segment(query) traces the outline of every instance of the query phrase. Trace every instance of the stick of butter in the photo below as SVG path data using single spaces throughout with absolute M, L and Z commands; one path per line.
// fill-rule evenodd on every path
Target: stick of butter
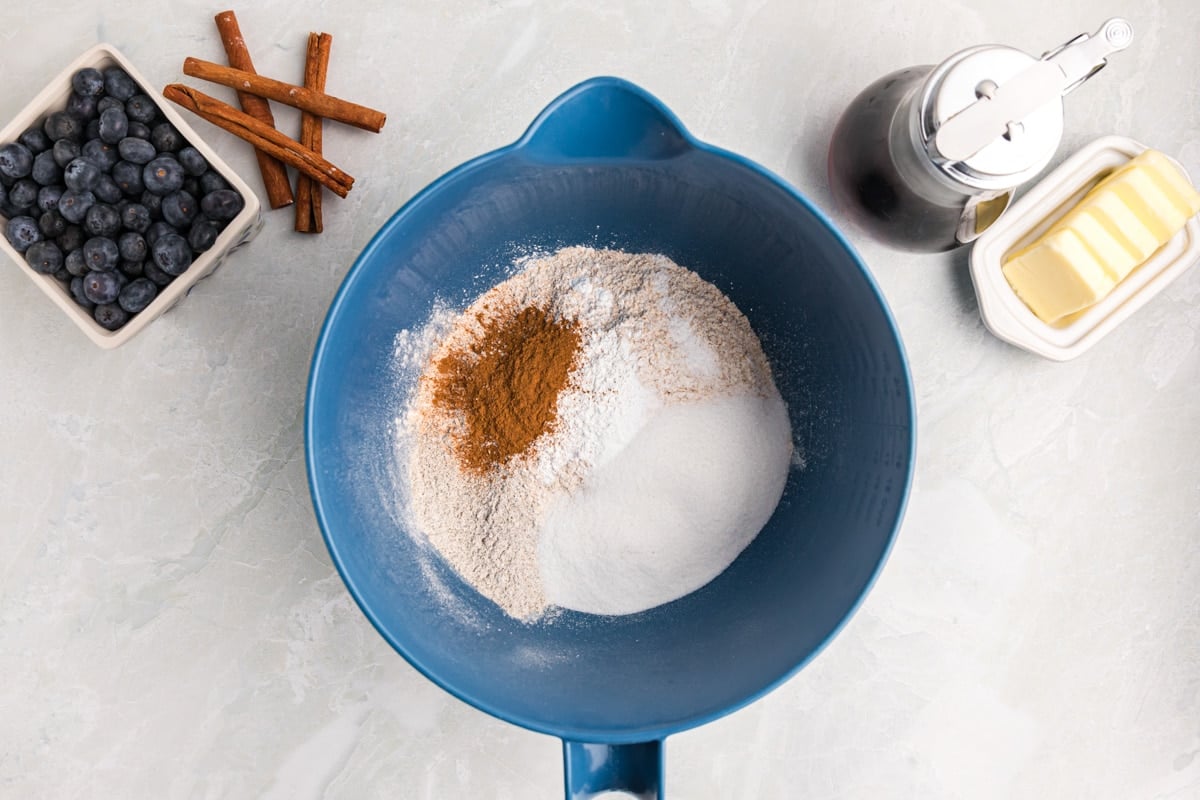
M 1037 316 L 1048 324 L 1088 307 L 1105 297 L 1119 282 L 1183 228 L 1189 218 L 1200 211 L 1200 196 L 1177 166 L 1159 151 L 1146 150 L 1106 177 L 1042 236 L 1004 261 L 1002 271 L 1015 292 Z

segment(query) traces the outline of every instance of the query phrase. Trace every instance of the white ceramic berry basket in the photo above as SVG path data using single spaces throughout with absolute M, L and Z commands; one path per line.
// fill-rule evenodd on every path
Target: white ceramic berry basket
M 162 98 L 156 84 L 150 82 L 112 45 L 101 43 L 87 50 L 55 77 L 0 133 L 0 144 L 13 141 L 28 128 L 41 122 L 49 113 L 64 108 L 71 91 L 71 77 L 79 69 L 90 66 L 101 70 L 115 65 L 125 70 L 155 102 L 166 118 L 179 132 L 244 199 L 244 208 L 222 231 L 213 246 L 196 258 L 187 270 L 164 288 L 149 306 L 116 331 L 109 331 L 99 325 L 88 311 L 76 304 L 66 287 L 53 276 L 35 272 L 4 237 L 0 235 L 0 247 L 18 266 L 75 324 L 95 344 L 104 349 L 116 348 L 128 341 L 187 294 L 193 285 L 213 272 L 228 255 L 252 239 L 262 226 L 260 203 L 252 190 L 197 134 L 174 108 Z M 8 222 L 1 214 L 0 221 Z

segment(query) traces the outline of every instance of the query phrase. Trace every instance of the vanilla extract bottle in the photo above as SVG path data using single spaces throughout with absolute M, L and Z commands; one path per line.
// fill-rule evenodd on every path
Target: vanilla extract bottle
M 864 89 L 849 105 L 834 130 L 828 161 L 830 184 L 839 208 L 871 236 L 893 248 L 919 252 L 949 251 L 978 237 L 1008 208 L 1017 187 L 1039 174 L 1053 158 L 1063 135 L 1063 97 L 1105 66 L 1107 56 L 1130 45 L 1133 27 L 1123 19 L 1110 19 L 1094 35 L 1082 34 L 1038 59 L 1011 46 L 987 45 L 965 49 L 935 66 L 914 66 L 885 75 Z

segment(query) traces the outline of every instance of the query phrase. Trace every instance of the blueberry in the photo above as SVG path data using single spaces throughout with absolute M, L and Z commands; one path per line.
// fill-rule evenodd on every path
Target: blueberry
M 62 250 L 67 253 L 81 249 L 88 236 L 81 226 L 73 224 L 69 224 L 64 232 L 58 236 L 57 242 Z
M 97 116 L 110 108 L 114 108 L 124 110 L 124 103 L 115 97 L 105 96 L 100 98 L 97 104 L 95 116 Z
M 71 294 L 76 303 L 87 310 L 91 310 L 95 304 L 87 298 L 84 292 L 84 281 L 82 276 L 78 276 L 71 279 L 69 286 Z
M 143 262 L 143 275 L 154 283 L 157 287 L 164 287 L 173 281 L 174 276 L 167 273 L 160 269 L 151 258 Z
M 179 160 L 185 171 L 191 176 L 198 177 L 209 169 L 208 163 L 200 152 L 195 147 L 187 146 L 178 151 Z
M 86 124 L 83 117 L 64 111 L 60 111 L 49 114 L 43 124 L 43 129 L 47 136 L 52 140 L 68 139 L 75 142 L 83 141 Z
M 105 87 L 108 94 L 123 102 L 127 101 L 139 91 L 138 86 L 124 70 L 118 67 L 111 67 L 104 70 L 103 75 Z
M 208 195 L 217 190 L 231 188 L 225 180 L 217 171 L 211 169 L 199 178 L 200 192 L 200 196 Z
M 36 271 L 43 274 L 53 274 L 64 266 L 64 257 L 62 252 L 55 243 L 43 240 L 32 244 L 25 252 L 26 262 Z
M 139 233 L 145 233 L 150 226 L 151 222 L 149 211 L 139 203 L 129 203 L 119 208 L 123 227 L 128 231 Z
M 84 139 L 89 140 L 99 138 L 99 118 L 93 118 L 87 122 L 85 128 Z
M 60 167 L 64 167 L 76 158 L 80 157 L 82 151 L 79 143 L 68 139 L 60 139 L 54 143 L 52 150 L 56 162 Z
M 54 276 L 57 280 L 63 283 L 69 283 L 72 278 L 71 274 L 65 267 L 61 267 L 55 271 Z
M 100 138 L 106 143 L 115 144 L 127 136 L 129 120 L 124 110 L 115 108 L 110 108 L 101 113 L 99 127 Z
M 87 240 L 82 247 L 85 260 L 89 268 L 94 271 L 111 271 L 116 269 L 120 260 L 118 245 L 111 238 L 96 236 Z M 105 300 L 97 300 L 93 298 L 94 302 L 109 302 Z
M 83 276 L 89 271 L 82 247 L 68 251 L 65 260 L 65 267 L 72 275 L 79 276 Z
M 120 158 L 117 146 L 98 138 L 89 140 L 81 147 L 81 157 L 90 161 L 105 172 L 110 171 L 112 167 Z
M 86 213 L 84 224 L 84 229 L 95 237 L 115 237 L 121 227 L 121 218 L 114 206 L 106 203 L 96 203 Z
M 128 125 L 127 137 L 143 140 L 148 140 L 150 136 L 150 129 L 148 125 L 144 123 L 131 120 Z
M 52 150 L 43 150 L 34 159 L 30 175 L 33 180 L 41 186 L 51 186 L 59 183 L 62 175 L 62 169 L 55 160 Z
M 152 281 L 144 277 L 140 277 L 133 280 L 121 290 L 118 301 L 122 309 L 132 314 L 142 311 L 153 301 L 157 294 L 158 288 Z
M 52 148 L 51 141 L 40 127 L 32 127 L 23 132 L 18 138 L 18 141 L 30 150 L 35 156 Z
M 157 238 L 151 248 L 154 262 L 163 271 L 170 275 L 178 276 L 186 270 L 192 261 L 192 252 L 185 238 L 176 233 L 167 233 Z
M 85 96 L 72 92 L 67 101 L 65 108 L 66 112 L 80 119 L 86 121 L 93 118 L 97 115 L 98 99 L 93 96 Z
M 131 278 L 137 278 L 142 276 L 144 272 L 144 261 L 122 261 L 119 268 L 121 273 Z
M 146 258 L 148 251 L 148 246 L 144 238 L 138 232 L 128 231 L 120 235 L 117 241 L 120 257 L 126 261 L 141 261 Z
M 59 201 L 58 210 L 68 221 L 76 224 L 84 222 L 87 211 L 96 203 L 96 196 L 90 191 L 78 191 L 69 189 L 64 191 Z
M 127 137 L 118 142 L 117 149 L 120 157 L 126 161 L 134 164 L 145 165 L 155 158 L 157 153 L 154 145 L 144 139 L 132 137 Z
M 42 240 L 43 236 L 35 219 L 29 216 L 21 215 L 9 219 L 6 228 L 6 236 L 11 245 L 19 252 L 23 253 L 33 244 Z
M 14 183 L 8 190 L 8 204 L 19 210 L 26 210 L 35 208 L 40 187 L 32 180 L 28 178 L 22 178 Z
M 108 174 L 102 174 L 98 183 L 93 192 L 100 201 L 111 204 L 116 204 L 125 198 L 122 190 Z
M 68 188 L 77 191 L 91 191 L 99 180 L 101 172 L 100 167 L 91 161 L 81 156 L 75 159 L 64 168 L 64 182 Z
M 65 233 L 68 225 L 66 221 L 57 210 L 50 210 L 42 213 L 38 220 L 39 228 L 44 236 L 48 239 L 55 239 Z
M 99 325 L 109 331 L 116 331 L 128 322 L 129 316 L 120 306 L 114 303 L 104 303 L 96 306 L 93 311 L 94 318 Z
M 152 248 L 158 239 L 166 234 L 177 233 L 176 229 L 167 223 L 162 221 L 158 221 L 151 224 L 144 233 L 144 237 L 148 245 Z
M 72 74 L 71 83 L 74 90 L 79 95 L 97 97 L 104 93 L 105 81 L 99 70 L 90 67 L 85 67 Z
M 195 217 L 198 211 L 198 205 L 194 197 L 186 191 L 180 190 L 164 196 L 162 204 L 163 220 L 181 230 L 187 228 Z
M 188 233 L 188 244 L 197 253 L 203 252 L 212 247 L 219 235 L 221 228 L 217 223 L 204 217 L 199 217 L 193 223 Z
M 29 148 L 19 142 L 11 142 L 0 147 L 0 174 L 13 179 L 18 179 L 28 176 L 31 172 L 34 159 L 33 155 Z
M 139 197 L 144 191 L 144 186 L 142 180 L 142 166 L 128 161 L 119 161 L 112 169 L 111 177 L 115 183 L 124 194 L 130 197 Z
M 222 189 L 210 193 L 204 196 L 201 201 L 201 209 L 205 216 L 211 219 L 219 221 L 229 221 L 238 215 L 244 207 L 244 201 L 239 193 L 231 189 Z
M 186 192 L 194 197 L 202 197 L 198 178 L 194 177 L 186 177 L 180 190 Z
M 7 196 L 7 187 L 0 183 L 0 208 L 10 208 Z M 4 216 L 12 216 L 7 214 Z
M 162 199 L 161 196 L 148 191 L 144 191 L 140 198 L 140 202 L 147 210 L 150 216 L 151 220 L 156 221 L 162 219 L 161 206 Z
M 148 163 L 143 170 L 143 183 L 147 191 L 160 195 L 166 195 L 181 188 L 184 180 L 184 169 L 178 161 L 165 155 L 160 155 Z
M 153 122 L 158 113 L 158 109 L 153 100 L 147 94 L 138 94 L 125 101 L 125 112 L 130 120 L 146 124 Z
M 168 122 L 163 122 L 152 127 L 150 140 L 158 152 L 174 152 L 180 149 L 185 143 L 181 134 Z
M 38 192 L 36 204 L 40 210 L 45 211 L 56 210 L 64 190 L 63 186 L 57 185 L 51 186 L 43 186 Z

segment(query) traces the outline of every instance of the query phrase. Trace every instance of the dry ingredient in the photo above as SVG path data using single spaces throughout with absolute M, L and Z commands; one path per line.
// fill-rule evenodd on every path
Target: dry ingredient
M 555 421 L 558 395 L 566 384 L 581 342 L 576 323 L 553 319 L 545 310 L 531 305 L 513 314 L 509 312 L 477 317 L 482 326 L 482 335 L 467 348 L 452 349 L 431 365 L 432 400 L 441 413 L 462 418 L 461 428 L 451 444 L 465 469 L 484 474 L 527 450 L 538 437 L 551 430 Z
M 436 315 L 422 332 L 404 331 L 397 341 L 398 363 L 422 363 L 423 372 L 397 421 L 397 450 L 403 510 L 410 522 L 466 581 L 514 617 L 536 619 L 550 604 L 597 614 L 629 614 L 671 601 L 703 586 L 727 567 L 766 523 L 782 493 L 791 457 L 790 425 L 763 351 L 745 316 L 715 287 L 663 256 L 574 247 L 524 262 L 516 274 L 489 290 L 459 316 Z
M 661 408 L 614 460 L 595 470 L 577 491 L 556 496 L 548 506 L 543 522 L 539 559 L 545 594 L 556 605 L 603 614 L 625 614 L 666 603 L 709 582 L 728 566 L 765 525 L 780 498 L 788 468 L 790 431 L 785 406 L 777 399 L 741 394 L 705 401 L 674 404 Z

